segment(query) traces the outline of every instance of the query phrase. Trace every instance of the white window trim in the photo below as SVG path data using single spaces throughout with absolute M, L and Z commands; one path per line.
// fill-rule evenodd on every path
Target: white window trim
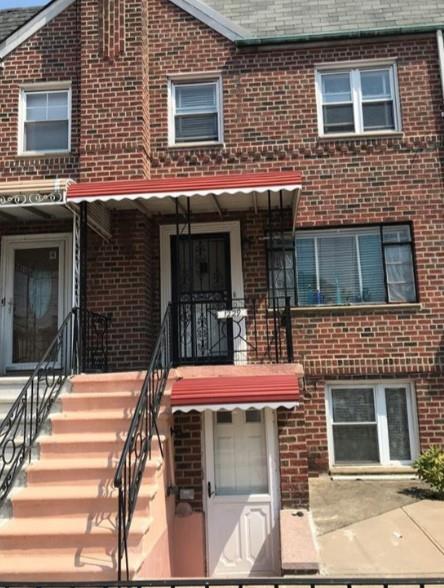
M 397 67 L 396 61 L 383 61 L 377 60 L 370 62 L 354 62 L 318 65 L 315 74 L 315 82 L 317 109 L 318 133 L 321 138 L 330 138 L 390 135 L 398 134 L 402 132 L 400 101 Z M 390 81 L 393 103 L 394 129 L 369 131 L 365 131 L 363 127 L 362 100 L 359 77 L 358 72 L 364 70 L 380 70 L 383 69 L 390 69 Z M 323 116 L 322 73 L 351 73 L 351 87 L 355 129 L 353 132 L 325 133 Z
M 17 143 L 19 156 L 40 156 L 48 154 L 53 155 L 71 153 L 72 114 L 72 93 L 71 82 L 49 82 L 47 83 L 42 83 L 22 86 L 20 89 L 19 102 L 18 131 L 18 138 Z M 59 92 L 65 90 L 68 94 L 68 148 L 65 150 L 42 150 L 32 151 L 24 150 L 24 129 L 26 106 L 26 94 L 33 92 Z
M 413 382 L 406 380 L 394 380 L 376 380 L 339 381 L 327 382 L 325 398 L 327 423 L 327 434 L 329 461 L 329 467 L 337 467 L 358 465 L 365 468 L 365 464 L 351 464 L 335 463 L 333 432 L 333 419 L 332 388 L 375 388 L 375 405 L 378 441 L 380 458 L 379 463 L 368 464 L 369 467 L 399 467 L 411 465 L 419 455 L 419 435 L 415 388 Z M 382 402 L 385 387 L 397 387 L 405 387 L 407 396 L 407 407 L 411 460 L 390 460 L 389 453 L 389 443 L 385 402 Z
M 180 147 L 184 148 L 197 146 L 220 145 L 224 144 L 223 107 L 223 92 L 222 77 L 219 72 L 203 72 L 205 73 L 187 74 L 178 74 L 168 76 L 168 147 Z M 175 97 L 174 88 L 175 84 L 186 83 L 204 83 L 206 82 L 216 82 L 216 92 L 218 115 L 218 139 L 216 140 L 181 142 L 176 141 L 175 132 Z

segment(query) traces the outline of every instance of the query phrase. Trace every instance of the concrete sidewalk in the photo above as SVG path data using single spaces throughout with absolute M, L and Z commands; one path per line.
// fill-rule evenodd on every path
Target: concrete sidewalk
M 317 539 L 320 551 L 321 573 L 329 576 L 356 575 L 423 576 L 444 576 L 444 502 L 436 500 L 421 500 L 389 511 L 320 535 Z

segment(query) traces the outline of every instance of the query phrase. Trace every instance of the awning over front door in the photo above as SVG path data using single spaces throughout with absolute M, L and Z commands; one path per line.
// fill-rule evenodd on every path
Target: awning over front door
M 176 202 L 184 212 L 186 199 L 193 198 L 193 213 L 217 212 L 221 215 L 226 211 L 274 208 L 281 206 L 295 208 L 302 183 L 302 175 L 297 171 L 271 172 L 215 175 L 211 176 L 179 177 L 104 182 L 74 183 L 69 186 L 67 198 L 70 203 L 91 202 L 103 202 L 114 208 L 126 207 L 130 202 L 141 207 L 149 214 L 170 214 L 175 211 Z
M 172 389 L 171 402 L 173 412 L 188 412 L 193 410 L 201 412 L 207 410 L 230 410 L 239 409 L 243 410 L 269 408 L 275 409 L 280 407 L 293 408 L 297 406 L 300 394 L 297 374 L 292 374 L 265 375 L 231 377 L 187 378 L 175 382 Z

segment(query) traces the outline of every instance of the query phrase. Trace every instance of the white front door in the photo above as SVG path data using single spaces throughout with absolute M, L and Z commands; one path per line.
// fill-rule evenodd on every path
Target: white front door
M 37 235 L 22 237 L 3 237 L 2 242 L 1 323 L 0 353 L 2 370 L 23 370 L 32 369 L 42 358 L 55 336 L 67 312 L 70 299 L 71 235 Z
M 230 576 L 271 575 L 278 573 L 279 532 L 277 526 L 277 481 L 275 430 L 272 410 L 260 410 L 208 411 L 205 415 L 206 467 L 205 481 L 207 533 L 208 571 L 210 576 L 226 577 Z

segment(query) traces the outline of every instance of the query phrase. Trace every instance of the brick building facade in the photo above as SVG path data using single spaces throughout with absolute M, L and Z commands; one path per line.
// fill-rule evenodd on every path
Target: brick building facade
M 418 437 L 418 448 L 410 447 L 412 457 L 428 446 L 444 444 L 444 365 L 443 178 L 443 94 L 435 30 L 344 39 L 338 38 L 288 43 L 238 44 L 168 0 L 122 0 L 116 3 L 93 0 L 76 0 L 4 58 L 0 76 L 0 175 L 2 183 L 67 178 L 77 183 L 199 177 L 248 173 L 299 172 L 303 179 L 294 228 L 290 209 L 282 216 L 285 233 L 313 230 L 407 225 L 411 229 L 416 292 L 415 300 L 373 304 L 294 305 L 291 311 L 295 360 L 304 367 L 300 409 L 277 409 L 280 473 L 280 501 L 283 508 L 308 505 L 307 477 L 333 468 L 334 423 L 328 414 L 327 387 L 410 386 L 412 405 L 408 418 L 415 421 L 409 435 Z M 110 239 L 105 239 L 90 230 L 88 253 L 88 303 L 93 310 L 114 315 L 110 343 L 111 370 L 145 369 L 155 343 L 162 313 L 161 290 L 165 268 L 161 264 L 160 227 L 176 223 L 173 202 L 159 215 L 141 207 L 107 204 L 110 214 Z M 400 116 L 399 126 L 391 132 L 319 137 L 316 72 L 324 66 L 366 67 L 395 63 Z M 21 89 L 59 81 L 71 87 L 71 146 L 68 154 L 18 154 L 19 98 Z M 220 75 L 223 100 L 223 142 L 195 145 L 169 145 L 169 80 L 196 79 Z M 245 298 L 270 289 L 267 250 L 268 217 L 265 210 L 202 210 L 191 201 L 192 223 L 240 221 L 241 261 Z M 184 433 L 175 440 L 177 485 L 193 489 L 192 507 L 202 510 L 203 457 L 200 413 L 179 413 L 174 426 Z M 0 208 L 0 236 L 71 231 L 71 220 L 14 219 Z

